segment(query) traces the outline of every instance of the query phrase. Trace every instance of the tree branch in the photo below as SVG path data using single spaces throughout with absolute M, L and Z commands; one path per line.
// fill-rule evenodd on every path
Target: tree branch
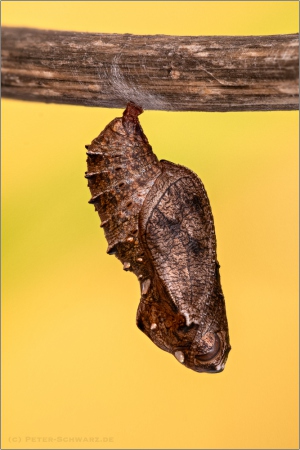
M 197 37 L 156 35 L 150 36 L 85 33 L 2 27 L 2 97 L 52 103 L 121 108 L 130 100 L 149 110 L 188 111 L 237 111 L 298 110 L 298 84 L 299 44 L 298 34 L 266 36 L 203 36 Z

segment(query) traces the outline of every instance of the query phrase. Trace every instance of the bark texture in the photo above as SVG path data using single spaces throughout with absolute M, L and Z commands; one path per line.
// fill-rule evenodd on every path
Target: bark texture
M 117 108 L 122 108 L 131 100 L 145 109 L 175 111 L 221 111 L 298 110 L 298 91 L 299 38 L 297 34 L 266 36 L 185 36 L 109 34 L 86 33 L 2 27 L 2 97 L 33 101 Z

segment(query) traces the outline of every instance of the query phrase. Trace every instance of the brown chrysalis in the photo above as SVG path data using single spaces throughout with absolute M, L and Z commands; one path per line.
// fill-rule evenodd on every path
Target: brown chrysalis
M 140 282 L 141 298 L 137 313 L 137 326 L 160 348 L 174 355 L 180 363 L 198 372 L 216 373 L 223 370 L 230 348 L 224 297 L 220 283 L 219 266 L 216 256 L 216 240 L 212 213 L 205 189 L 200 179 L 188 168 L 163 160 L 159 161 L 152 150 L 138 120 L 138 116 L 144 110 L 130 101 L 121 118 L 114 119 L 87 148 L 87 160 L 88 170 L 85 175 L 92 195 L 90 201 L 98 212 L 108 245 L 107 254 L 113 254 L 122 262 L 124 270 L 133 272 Z

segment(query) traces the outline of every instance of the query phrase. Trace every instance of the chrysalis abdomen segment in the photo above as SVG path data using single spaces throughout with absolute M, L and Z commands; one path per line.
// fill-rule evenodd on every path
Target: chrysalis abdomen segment
M 87 158 L 88 170 L 86 176 L 92 196 L 90 200 L 98 211 L 108 244 L 108 253 L 116 255 L 124 264 L 124 270 L 131 270 L 138 275 L 143 275 L 143 268 L 140 260 L 144 255 L 139 243 L 138 218 L 140 210 L 146 196 L 157 177 L 161 172 L 160 164 L 140 126 L 137 116 L 141 113 L 142 109 L 129 102 L 122 118 L 114 119 L 87 148 Z

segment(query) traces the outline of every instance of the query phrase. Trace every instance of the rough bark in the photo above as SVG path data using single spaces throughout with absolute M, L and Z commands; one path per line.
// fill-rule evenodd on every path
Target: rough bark
M 176 111 L 221 111 L 298 110 L 298 85 L 299 41 L 298 34 L 266 36 L 177 36 L 155 35 L 144 36 L 132 35 L 86 33 L 2 27 L 2 97 L 33 101 L 117 108 L 123 108 L 130 100 L 146 109 Z

